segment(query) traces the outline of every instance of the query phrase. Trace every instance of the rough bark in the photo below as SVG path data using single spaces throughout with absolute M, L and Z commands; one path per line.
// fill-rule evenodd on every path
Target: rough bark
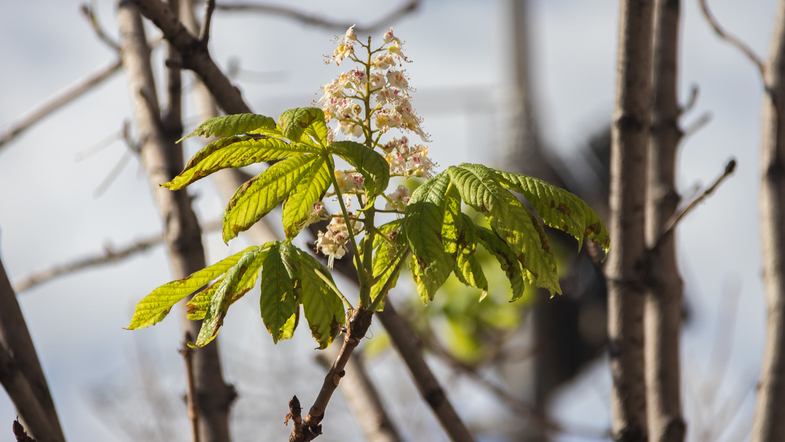
M 652 2 L 641 0 L 621 0 L 616 92 L 616 101 L 612 127 L 610 215 L 612 248 L 606 269 L 608 280 L 609 351 L 613 383 L 611 402 L 613 415 L 612 426 L 614 438 L 619 441 L 645 441 L 647 437 L 643 342 L 644 280 L 644 259 L 646 251 L 644 240 L 644 200 L 646 181 L 646 147 L 649 124 L 649 101 L 651 69 Z
M 761 229 L 763 256 L 763 276 L 768 311 L 766 333 L 766 341 L 752 432 L 751 442 L 771 442 L 785 440 L 785 143 L 785 72 L 785 1 L 780 1 L 768 60 L 765 67 L 764 82 L 767 93 L 764 97 L 762 116 L 763 123 L 762 134 L 761 166 L 762 170 L 760 201 Z
M 64 442 L 65 439 L 51 395 L 32 340 L 17 299 L 1 261 L 0 262 L 0 381 L 12 401 L 31 436 L 41 442 Z
M 645 309 L 646 392 L 649 440 L 653 442 L 680 442 L 684 440 L 685 426 L 680 403 L 680 381 L 679 340 L 681 320 L 683 285 L 676 259 L 675 236 L 671 234 L 657 243 L 666 224 L 675 213 L 680 198 L 675 187 L 675 168 L 677 147 L 682 136 L 678 123 L 680 110 L 677 98 L 678 34 L 680 13 L 680 0 L 657 0 L 655 6 L 651 137 L 648 160 L 648 183 L 646 197 L 646 243 L 650 249 Z
M 121 32 L 123 65 L 127 74 L 138 137 L 142 143 L 141 160 L 146 170 L 157 208 L 165 224 L 167 244 L 174 277 L 180 279 L 206 266 L 199 225 L 191 206 L 191 199 L 185 191 L 173 192 L 159 187 L 160 183 L 167 182 L 183 168 L 182 149 L 173 143 L 175 134 L 163 131 L 150 61 L 150 51 L 146 41 L 140 15 L 129 1 L 120 1 L 118 9 L 118 22 Z M 230 441 L 228 420 L 229 408 L 236 394 L 233 387 L 225 383 L 222 376 L 217 341 L 194 352 L 194 371 L 199 399 L 199 430 L 201 442 L 226 442 Z M 199 322 L 189 322 L 187 327 L 194 337 L 198 334 Z

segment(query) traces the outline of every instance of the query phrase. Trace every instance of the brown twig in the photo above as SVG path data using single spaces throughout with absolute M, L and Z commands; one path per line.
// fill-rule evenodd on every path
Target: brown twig
M 698 205 L 716 190 L 720 184 L 734 172 L 737 164 L 736 159 L 731 159 L 726 165 L 723 173 L 712 185 L 702 192 L 699 196 L 695 198 L 687 204 L 672 217 L 664 227 L 657 240 L 654 244 L 652 248 L 657 248 L 663 241 L 666 237 L 672 233 L 678 223 Z
M 765 69 L 763 61 L 749 46 L 738 38 L 730 34 L 721 27 L 719 23 L 709 10 L 707 0 L 699 0 L 700 7 L 705 17 L 715 32 L 719 37 L 738 49 L 757 67 L 762 77 L 765 75 Z
M 50 114 L 81 95 L 119 71 L 121 64 L 121 60 L 117 60 L 111 64 L 101 68 L 92 74 L 65 89 L 33 110 L 25 117 L 13 124 L 0 135 L 0 149 L 15 137 Z
M 97 36 L 108 46 L 115 51 L 119 53 L 120 49 L 120 45 L 106 34 L 97 19 L 95 12 L 96 8 L 94 0 L 91 0 L 89 4 L 83 4 L 81 7 L 81 11 L 85 17 L 89 20 Z
M 106 245 L 103 252 L 79 259 L 69 261 L 63 264 L 56 265 L 48 269 L 41 271 L 23 279 L 14 285 L 15 292 L 20 293 L 55 278 L 93 267 L 117 262 L 149 249 L 163 243 L 166 239 L 164 234 L 157 234 L 144 237 L 131 244 L 115 250 L 111 245 Z M 214 231 L 220 229 L 222 224 L 219 220 L 203 224 L 204 231 Z
M 341 391 L 349 407 L 368 441 L 381 442 L 400 442 L 401 438 L 392 420 L 382 403 L 379 393 L 367 373 L 365 363 L 361 353 L 356 350 L 347 364 L 346 373 L 341 384 Z M 340 349 L 337 345 L 333 345 L 323 352 L 319 352 L 316 360 L 327 368 L 331 367 L 332 362 L 337 356 Z
M 188 343 L 192 342 L 192 337 L 189 331 L 186 331 L 184 337 L 181 348 L 179 352 L 183 358 L 185 365 L 186 381 L 187 385 L 186 398 L 189 419 L 191 424 L 192 438 L 193 442 L 200 442 L 199 427 L 199 419 L 198 404 L 199 400 L 197 392 L 193 363 L 193 353 L 194 349 L 188 346 Z
M 296 395 L 292 397 L 289 403 L 289 412 L 286 416 L 284 423 L 286 426 L 291 419 L 293 424 L 292 435 L 294 435 L 295 439 L 303 439 L 303 423 L 301 415 L 302 408 L 299 400 Z M 291 441 L 292 436 L 290 436 Z M 315 437 L 319 435 L 313 436 Z
M 321 434 L 321 424 L 328 404 L 341 379 L 345 373 L 345 368 L 352 353 L 366 333 L 371 324 L 374 311 L 359 308 L 348 318 L 343 345 L 337 358 L 325 377 L 322 387 L 317 397 L 298 431 L 297 419 L 299 414 L 292 411 L 292 405 L 290 401 L 290 414 L 296 423 L 289 438 L 289 442 L 309 442 Z
M 682 131 L 682 141 L 686 138 L 691 136 L 710 122 L 712 118 L 712 113 L 707 111 L 701 115 L 698 119 L 693 122 Z
M 309 25 L 321 27 L 338 31 L 344 31 L 354 24 L 347 21 L 335 21 L 323 18 L 315 14 L 301 11 L 285 6 L 267 4 L 244 2 L 223 2 L 215 5 L 217 9 L 229 12 L 244 12 L 248 11 L 280 16 L 292 19 L 303 23 Z M 355 26 L 355 32 L 369 33 L 377 31 L 391 24 L 417 9 L 421 0 L 407 0 L 406 2 L 386 16 L 367 26 L 359 25 Z

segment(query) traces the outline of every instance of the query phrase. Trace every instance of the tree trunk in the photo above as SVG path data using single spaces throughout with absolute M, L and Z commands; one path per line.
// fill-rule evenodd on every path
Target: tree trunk
M 174 278 L 181 279 L 206 266 L 200 227 L 191 206 L 191 199 L 185 191 L 172 192 L 158 186 L 170 180 L 183 168 L 182 148 L 173 143 L 175 133 L 164 133 L 150 62 L 150 50 L 145 38 L 141 17 L 135 7 L 129 1 L 120 1 L 118 11 L 118 23 L 121 31 L 123 64 L 127 74 L 138 136 L 142 143 L 141 160 L 148 173 L 149 182 L 159 212 L 165 223 L 166 239 Z M 194 368 L 199 400 L 199 432 L 201 442 L 226 442 L 230 441 L 228 420 L 229 408 L 236 394 L 233 387 L 225 383 L 222 376 L 217 341 L 194 352 Z M 188 321 L 187 327 L 193 336 L 198 336 L 199 322 Z
M 669 234 L 656 246 L 665 225 L 674 214 L 680 198 L 675 188 L 675 167 L 677 147 L 682 135 L 678 122 L 680 112 L 677 95 L 678 35 L 680 11 L 680 0 L 657 0 L 655 8 L 651 138 L 648 160 L 648 184 L 646 194 L 646 242 L 650 250 L 645 309 L 646 403 L 648 415 L 649 440 L 653 442 L 680 442 L 684 440 L 685 426 L 681 411 L 679 345 L 683 285 L 676 260 L 675 235 Z
M 645 245 L 644 240 L 644 218 L 646 159 L 646 146 L 649 124 L 649 101 L 651 68 L 652 2 L 648 0 L 622 0 L 620 14 L 616 101 L 612 131 L 611 166 L 611 250 L 606 270 L 608 279 L 609 352 L 613 381 L 611 402 L 613 415 L 612 428 L 614 438 L 618 441 L 645 441 L 647 437 L 643 342 L 644 270 Z
M 768 60 L 765 70 L 764 80 L 766 91 L 762 114 L 763 121 L 761 162 L 762 174 L 760 201 L 764 280 L 768 314 L 767 319 L 766 342 L 751 439 L 752 442 L 772 442 L 785 440 L 785 129 L 785 59 L 785 1 L 780 1 Z
M 64 442 L 65 440 L 51 395 L 32 340 L 17 299 L 1 261 L 0 262 L 0 382 L 8 394 L 31 437 L 41 442 Z

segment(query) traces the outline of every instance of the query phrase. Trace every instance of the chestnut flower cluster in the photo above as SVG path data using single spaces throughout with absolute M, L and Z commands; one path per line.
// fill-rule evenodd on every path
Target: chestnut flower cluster
M 411 88 L 406 73 L 402 68 L 403 62 L 409 62 L 403 51 L 403 43 L 394 33 L 392 28 L 383 34 L 381 46 L 372 49 L 370 36 L 366 43 L 359 40 L 352 25 L 343 35 L 336 37 L 336 47 L 332 55 L 326 56 L 326 62 L 338 65 L 347 60 L 354 62 L 355 68 L 344 72 L 322 88 L 323 95 L 316 101 L 324 112 L 328 125 L 333 119 L 338 123 L 329 130 L 328 137 L 332 141 L 333 134 L 340 133 L 348 139 L 358 139 L 370 149 L 380 148 L 384 153 L 389 164 L 391 176 L 431 178 L 437 165 L 428 156 L 428 148 L 422 144 L 410 145 L 407 137 L 395 138 L 385 144 L 380 143 L 381 137 L 392 129 L 414 133 L 425 142 L 429 142 L 429 135 L 421 128 L 422 120 L 415 111 L 411 103 Z M 341 258 L 346 252 L 345 244 L 349 234 L 344 224 L 334 217 L 326 233 L 320 232 L 316 244 L 317 248 L 329 257 L 330 266 L 335 258 Z M 341 195 L 346 206 L 350 206 L 353 197 L 357 197 L 361 206 L 373 202 L 365 198 L 364 177 L 355 171 L 335 170 L 336 195 Z M 407 186 L 400 185 L 391 193 L 382 195 L 386 201 L 385 210 L 403 213 L 410 197 Z M 361 49 L 362 56 L 354 52 Z
M 317 238 L 315 242 L 315 248 L 328 257 L 328 268 L 333 268 L 334 259 L 339 259 L 343 257 L 347 251 L 346 244 L 349 239 L 349 232 L 344 218 L 339 216 L 331 219 L 331 221 L 328 225 L 327 232 L 318 232 Z M 352 220 L 352 229 L 355 234 L 362 225 L 361 221 Z

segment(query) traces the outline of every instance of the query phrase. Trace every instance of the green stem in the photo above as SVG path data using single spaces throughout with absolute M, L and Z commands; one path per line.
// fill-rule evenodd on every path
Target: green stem
M 329 154 L 325 154 L 325 157 L 329 164 L 331 169 L 331 178 L 336 194 L 346 225 L 353 251 L 353 255 L 358 272 L 361 288 L 366 277 L 362 271 L 363 267 L 358 255 L 359 249 L 357 246 L 352 226 L 352 220 L 349 216 L 343 199 L 342 194 L 335 175 L 335 166 L 332 159 Z M 362 301 L 360 305 L 362 307 Z
M 340 297 L 344 304 L 347 309 L 354 310 L 354 308 L 348 300 L 340 291 L 335 285 L 331 279 L 321 273 L 318 269 L 315 269 L 315 273 Z

